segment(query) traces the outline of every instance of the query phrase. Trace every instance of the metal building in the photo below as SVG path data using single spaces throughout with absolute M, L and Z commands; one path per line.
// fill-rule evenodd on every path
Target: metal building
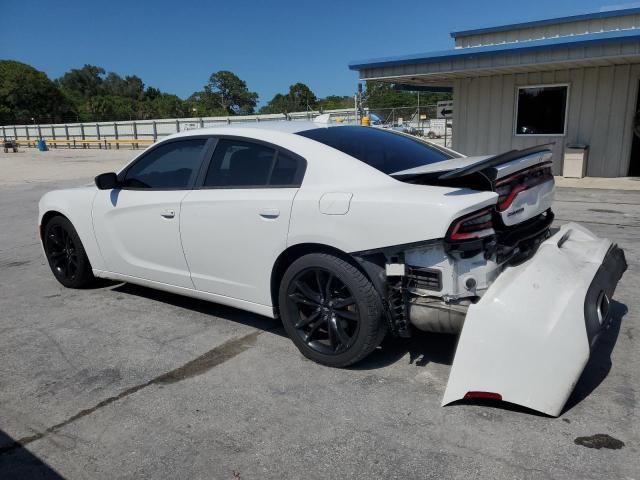
M 554 174 L 562 175 L 564 153 L 573 145 L 589 145 L 586 175 L 602 177 L 640 176 L 640 139 L 633 133 L 637 120 L 640 73 L 640 8 L 630 8 L 472 30 L 451 32 L 456 47 L 450 50 L 354 62 L 348 67 L 358 71 L 362 80 L 377 80 L 406 85 L 453 87 L 453 148 L 468 155 L 481 155 L 554 142 Z

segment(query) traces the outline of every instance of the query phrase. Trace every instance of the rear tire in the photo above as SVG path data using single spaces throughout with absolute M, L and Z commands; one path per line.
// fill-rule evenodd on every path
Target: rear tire
M 382 319 L 382 305 L 380 297 L 369 280 L 358 268 L 346 261 L 333 255 L 321 253 L 314 253 L 303 256 L 291 264 L 282 278 L 279 294 L 279 303 L 282 320 L 288 335 L 304 356 L 320 364 L 335 367 L 344 367 L 354 364 L 369 355 L 381 342 L 386 332 L 386 324 Z
M 75 229 L 69 220 L 62 216 L 55 216 L 48 221 L 44 227 L 43 236 L 43 244 L 48 263 L 55 278 L 64 286 L 68 288 L 83 288 L 89 286 L 95 279 L 92 273 L 92 268 L 81 241 Z

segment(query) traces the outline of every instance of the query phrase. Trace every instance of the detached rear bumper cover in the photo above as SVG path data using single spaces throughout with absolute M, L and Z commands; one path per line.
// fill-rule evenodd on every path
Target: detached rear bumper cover
M 553 236 L 541 244 L 535 255 L 522 265 L 507 268 L 496 280 L 478 303 L 469 308 L 461 334 L 442 405 L 471 396 L 489 396 L 520 405 L 554 416 L 559 415 L 587 363 L 591 348 L 609 321 L 608 307 L 616 286 L 626 268 L 624 252 L 608 240 L 599 238 L 585 228 L 575 223 L 569 223 Z

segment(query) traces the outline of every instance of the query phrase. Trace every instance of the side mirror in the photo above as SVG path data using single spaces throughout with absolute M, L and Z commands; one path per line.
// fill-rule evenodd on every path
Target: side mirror
M 104 173 L 99 175 L 95 177 L 95 183 L 98 189 L 103 190 L 108 190 L 116 188 L 120 186 L 116 173 L 110 172 L 108 173 Z

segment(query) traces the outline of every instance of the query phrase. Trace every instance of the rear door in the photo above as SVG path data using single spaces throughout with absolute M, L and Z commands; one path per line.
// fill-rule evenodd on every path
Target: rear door
M 97 240 L 108 270 L 119 274 L 187 288 L 193 288 L 186 260 L 181 248 L 179 227 L 181 202 L 193 186 L 202 165 L 207 142 L 203 137 L 170 141 L 151 148 L 121 174 L 122 189 L 100 190 L 95 198 L 93 206 L 93 223 Z
M 190 268 L 192 281 L 198 290 L 264 305 L 271 305 L 270 288 L 271 269 L 277 257 L 286 247 L 291 207 L 302 178 L 306 164 L 302 158 L 273 146 L 237 137 L 225 137 L 219 139 L 199 187 L 188 193 L 182 202 L 181 215 L 181 235 L 184 252 Z

